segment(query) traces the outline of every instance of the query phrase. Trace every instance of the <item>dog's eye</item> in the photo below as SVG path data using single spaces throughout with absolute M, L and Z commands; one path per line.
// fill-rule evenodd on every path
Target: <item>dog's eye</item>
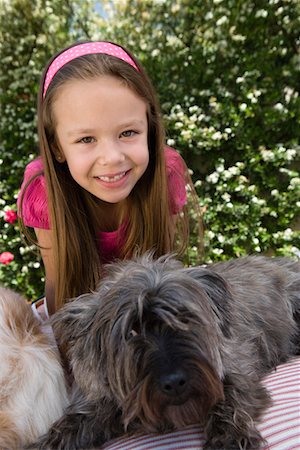
M 136 331 L 133 329 L 131 329 L 128 334 L 127 337 L 127 339 L 130 339 L 138 335 L 137 331 Z

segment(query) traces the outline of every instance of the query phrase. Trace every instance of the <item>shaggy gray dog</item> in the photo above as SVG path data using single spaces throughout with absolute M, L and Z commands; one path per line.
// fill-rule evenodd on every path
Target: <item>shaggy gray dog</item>
M 107 267 L 108 274 L 97 292 L 79 297 L 60 310 L 53 320 L 54 331 L 60 345 L 66 346 L 77 389 L 72 404 L 63 416 L 37 444 L 38 449 L 73 450 L 95 447 L 126 432 L 165 432 L 192 424 L 202 424 L 207 437 L 205 449 L 258 449 L 263 441 L 254 424 L 270 404 L 270 396 L 260 381 L 263 376 L 299 350 L 300 280 L 300 262 L 282 258 L 248 257 L 204 267 L 185 268 L 172 257 L 163 257 L 156 261 L 147 255 L 138 260 L 116 263 Z

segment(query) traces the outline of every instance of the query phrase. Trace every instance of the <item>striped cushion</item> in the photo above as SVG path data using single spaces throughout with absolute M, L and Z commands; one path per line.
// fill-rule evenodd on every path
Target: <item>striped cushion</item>
M 272 394 L 273 404 L 265 414 L 263 420 L 259 423 L 258 428 L 268 444 L 262 447 L 262 450 L 300 450 L 300 358 L 296 358 L 287 363 L 280 366 L 276 370 L 266 377 L 264 383 Z M 202 450 L 205 439 L 199 427 L 191 426 L 179 431 L 162 435 L 146 435 L 134 437 L 126 437 L 118 439 L 103 447 L 106 450 L 147 450 L 154 449 L 165 450 L 169 449 L 194 450 Z

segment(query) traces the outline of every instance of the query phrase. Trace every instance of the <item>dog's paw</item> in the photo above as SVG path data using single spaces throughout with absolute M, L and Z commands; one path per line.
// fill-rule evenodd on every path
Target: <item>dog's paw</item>
M 254 429 L 250 436 L 242 436 L 232 435 L 229 433 L 219 436 L 216 435 L 212 437 L 208 438 L 202 450 L 259 450 L 262 446 L 263 440 L 260 434 Z
M 75 450 L 90 449 L 94 448 L 95 440 L 98 444 L 102 444 L 99 432 L 96 437 L 92 429 L 90 429 L 87 417 L 81 414 L 70 414 L 63 417 L 52 426 L 46 435 L 42 436 L 33 448 L 37 450 Z
M 50 429 L 50 430 L 47 435 L 41 437 L 32 447 L 28 447 L 28 450 L 32 449 L 37 450 L 52 450 L 56 449 L 57 450 L 70 450 L 71 448 L 70 446 L 66 446 L 62 434 L 59 430 Z

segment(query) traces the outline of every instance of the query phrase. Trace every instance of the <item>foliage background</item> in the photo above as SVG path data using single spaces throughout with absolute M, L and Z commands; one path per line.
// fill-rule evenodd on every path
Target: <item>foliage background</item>
M 0 264 L 0 282 L 21 291 L 30 299 L 43 293 L 43 271 L 38 253 L 21 240 L 17 222 L 7 222 L 7 211 L 16 210 L 16 198 L 22 179 L 25 165 L 39 153 L 35 128 L 35 106 L 39 79 L 46 61 L 57 51 L 77 39 L 105 39 L 118 42 L 133 52 L 146 68 L 157 90 L 161 103 L 167 131 L 167 142 L 181 152 L 192 172 L 205 224 L 205 262 L 213 261 L 253 253 L 262 253 L 300 257 L 300 235 L 299 231 L 300 191 L 299 158 L 300 112 L 299 82 L 300 78 L 300 2 L 296 0 L 214 0 L 210 1 L 186 0 L 132 0 L 99 2 L 74 0 L 0 0 L 0 43 L 2 66 L 0 77 L 1 124 L 0 241 L 0 252 L 10 252 L 14 258 L 9 264 Z M 192 259 L 195 255 L 193 236 L 190 251 Z

